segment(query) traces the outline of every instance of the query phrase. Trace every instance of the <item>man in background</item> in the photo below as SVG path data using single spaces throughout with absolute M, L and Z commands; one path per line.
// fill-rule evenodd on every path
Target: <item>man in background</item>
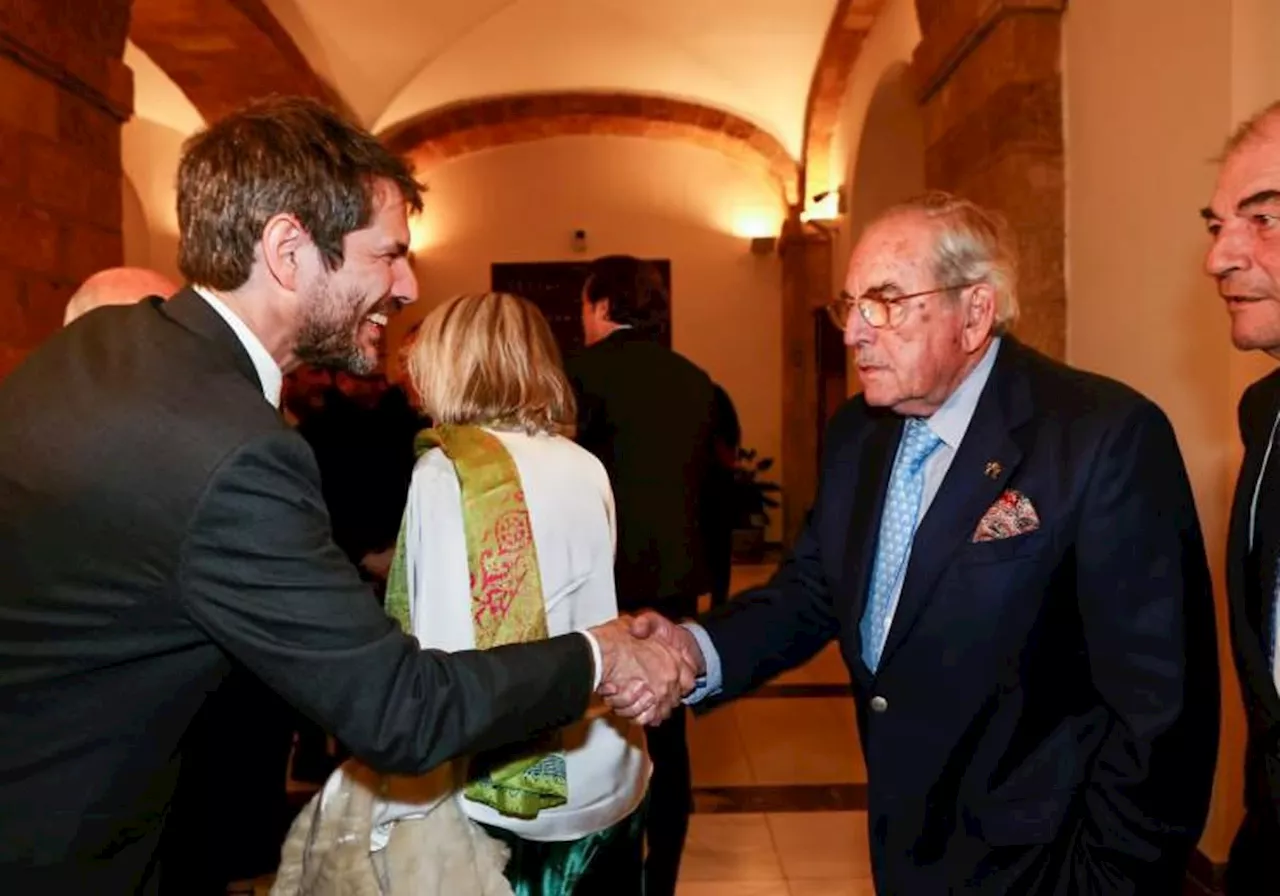
M 578 441 L 600 459 L 611 479 L 617 507 L 618 539 L 615 567 L 619 612 L 629 613 L 647 607 L 674 619 L 694 614 L 698 596 L 709 590 L 703 504 L 713 457 L 714 388 L 710 377 L 692 362 L 655 341 L 661 326 L 669 320 L 669 296 L 654 266 L 626 255 L 601 258 L 591 264 L 581 303 L 586 348 L 566 366 L 579 400 Z M 645 866 L 645 885 L 648 896 L 670 896 L 674 893 L 691 807 L 691 780 L 684 710 L 679 707 L 664 724 L 646 731 L 653 769 L 646 827 L 648 850 Z
M 1228 542 L 1227 571 L 1231 639 L 1246 711 L 1245 817 L 1231 849 L 1225 889 L 1232 896 L 1276 891 L 1280 886 L 1280 667 L 1277 657 L 1278 596 L 1280 592 L 1280 451 L 1276 450 L 1280 412 L 1280 373 L 1274 372 L 1249 386 L 1239 402 L 1238 421 L 1245 452 L 1234 499 Z M 1228 141 L 1211 205 L 1201 212 L 1213 241 L 1205 259 L 1206 272 L 1215 279 L 1230 318 L 1232 342 L 1237 349 L 1280 356 L 1280 107 L 1278 102 L 1244 123 Z
M 733 533 L 736 521 L 735 475 L 741 442 L 741 429 L 735 407 L 727 391 L 720 384 L 714 384 L 714 413 L 712 431 L 713 459 L 710 470 L 704 510 L 704 526 L 710 581 L 710 601 L 712 608 L 727 603 L 729 597 L 733 556 Z
M 95 273 L 85 280 L 69 300 L 64 315 L 64 327 L 95 308 L 110 305 L 127 305 L 151 296 L 169 297 L 178 291 L 178 285 L 163 275 L 148 269 L 133 267 L 114 267 Z

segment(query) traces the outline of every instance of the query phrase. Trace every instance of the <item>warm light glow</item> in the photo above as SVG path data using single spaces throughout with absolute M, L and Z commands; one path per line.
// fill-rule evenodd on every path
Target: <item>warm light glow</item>
M 410 250 L 416 253 L 420 252 L 432 244 L 432 229 L 423 212 L 410 215 L 408 221 L 410 236 Z
M 734 215 L 732 223 L 732 232 L 737 236 L 745 238 L 770 237 L 778 235 L 781 225 L 779 213 L 758 209 L 739 211 Z
M 818 203 L 811 200 L 801 214 L 801 220 L 806 222 L 815 220 L 826 221 L 837 220 L 840 216 L 839 204 L 840 194 L 838 189 L 829 190 Z

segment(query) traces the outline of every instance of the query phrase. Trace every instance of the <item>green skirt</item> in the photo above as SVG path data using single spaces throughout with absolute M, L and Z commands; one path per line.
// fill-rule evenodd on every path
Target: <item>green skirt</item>
M 489 835 L 504 842 L 512 851 L 504 873 L 517 896 L 643 896 L 643 852 L 644 806 L 611 827 L 577 840 L 550 842 L 525 840 L 508 831 L 487 825 L 481 825 Z

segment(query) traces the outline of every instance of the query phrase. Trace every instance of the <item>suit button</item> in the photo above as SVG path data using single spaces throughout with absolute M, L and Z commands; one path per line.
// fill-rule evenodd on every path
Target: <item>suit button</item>
M 873 711 L 877 713 L 882 713 L 888 710 L 888 701 L 882 696 L 877 695 L 872 698 L 870 702 L 870 706 Z

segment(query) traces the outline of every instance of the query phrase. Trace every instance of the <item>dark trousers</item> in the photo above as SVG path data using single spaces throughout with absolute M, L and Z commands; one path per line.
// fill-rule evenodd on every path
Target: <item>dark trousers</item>
M 1245 818 L 1231 848 L 1224 886 L 1226 896 L 1263 896 L 1275 892 L 1280 875 L 1280 829 L 1274 821 L 1256 813 L 1248 813 Z
M 286 794 L 287 763 L 291 744 L 291 711 L 288 705 L 248 671 L 236 668 L 209 699 L 188 734 L 181 771 L 161 846 L 161 892 L 180 896 L 223 895 L 229 882 L 273 872 L 278 865 L 281 845 L 291 819 Z
M 647 854 L 644 866 L 645 896 L 673 896 L 692 809 L 691 774 L 686 725 L 687 711 L 681 706 L 670 718 L 658 726 L 646 729 L 647 744 L 653 768 L 650 786 L 646 828 Z
M 645 896 L 673 896 L 692 810 L 691 770 L 687 736 L 687 711 L 682 705 L 661 725 L 645 729 L 648 749 L 653 768 L 650 784 L 646 823 L 647 854 L 644 867 Z M 696 615 L 697 596 L 660 601 L 655 608 L 664 615 L 676 621 Z

